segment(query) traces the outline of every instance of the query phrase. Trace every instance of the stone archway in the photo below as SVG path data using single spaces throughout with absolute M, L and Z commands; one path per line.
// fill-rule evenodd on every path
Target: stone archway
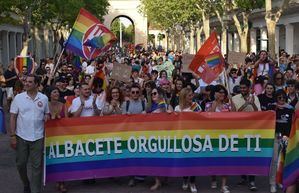
M 140 0 L 109 0 L 109 5 L 110 3 L 108 14 L 104 16 L 104 25 L 110 29 L 112 21 L 116 18 L 121 16 L 129 18 L 132 20 L 134 27 L 135 41 L 135 45 L 139 44 L 143 44 L 145 48 L 146 46 L 147 48 L 147 44 L 148 24 L 147 17 L 143 16 L 139 11 L 139 7 L 141 3 Z
M 115 23 L 118 18 L 120 23 L 121 20 L 125 20 L 123 24 L 122 22 L 122 25 L 126 26 L 124 27 L 126 28 L 130 26 L 131 23 L 132 29 L 131 33 L 130 35 L 128 34 L 124 34 L 127 32 L 123 31 L 123 34 L 122 43 L 126 43 L 125 42 L 128 41 L 127 43 L 131 43 L 135 44 L 135 25 L 132 19 L 124 15 L 119 15 L 121 16 L 118 16 L 112 20 L 110 28 L 112 32 L 115 33 L 111 28 L 112 28 L 114 21 Z M 115 34 L 119 40 L 118 41 L 119 44 L 120 42 L 119 34 Z M 134 36 L 132 37 L 125 37 L 126 35 L 128 36 Z M 127 24 L 130 23 L 129 26 L 127 26 L 125 25 L 129 25 Z M 129 40 L 127 39 L 126 41 L 126 38 L 129 38 Z

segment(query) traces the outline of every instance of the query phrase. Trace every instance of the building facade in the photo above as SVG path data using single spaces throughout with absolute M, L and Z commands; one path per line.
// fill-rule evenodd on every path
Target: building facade
M 5 69 L 9 63 L 10 59 L 14 58 L 19 55 L 21 51 L 23 46 L 22 44 L 22 40 L 24 32 L 22 26 L 19 26 L 7 24 L 2 24 L 4 25 L 0 25 L 0 62 Z M 28 52 L 32 52 L 38 64 L 40 59 L 48 57 L 54 57 L 53 49 L 54 47 L 54 40 L 52 31 L 45 29 L 33 29 L 31 32 L 32 39 L 29 41 Z

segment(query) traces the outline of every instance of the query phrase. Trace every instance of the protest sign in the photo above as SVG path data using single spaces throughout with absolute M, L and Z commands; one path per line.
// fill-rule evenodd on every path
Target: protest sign
M 116 80 L 124 82 L 129 82 L 131 74 L 132 68 L 133 67 L 123 64 L 122 64 L 117 63 L 113 65 L 112 74 L 110 78 Z
M 229 52 L 228 55 L 228 63 L 234 65 L 240 65 L 245 64 L 246 53 L 236 52 Z
M 198 176 L 221 175 L 268 175 L 273 151 L 273 140 L 275 124 L 275 112 L 253 112 L 211 113 L 195 113 L 168 114 L 129 115 L 121 115 L 98 117 L 90 117 L 53 120 L 46 123 L 45 156 L 46 182 L 109 177 L 142 175 L 149 176 Z

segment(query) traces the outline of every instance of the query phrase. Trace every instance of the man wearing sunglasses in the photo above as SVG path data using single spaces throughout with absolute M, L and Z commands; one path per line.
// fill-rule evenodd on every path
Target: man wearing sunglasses
M 145 105 L 146 105 L 144 100 L 142 99 L 141 98 L 141 90 L 139 84 L 135 83 L 134 83 L 131 88 L 130 91 L 130 100 L 127 101 L 122 104 L 122 114 L 142 114 L 146 113 L 145 110 Z
M 145 108 L 146 105 L 144 100 L 142 99 L 141 98 L 141 91 L 140 87 L 138 83 L 134 83 L 131 87 L 130 92 L 130 99 L 122 104 L 122 114 L 144 114 L 146 113 Z M 131 176 L 128 184 L 130 187 L 135 186 L 135 179 L 142 181 L 144 181 L 144 177 L 142 176 Z

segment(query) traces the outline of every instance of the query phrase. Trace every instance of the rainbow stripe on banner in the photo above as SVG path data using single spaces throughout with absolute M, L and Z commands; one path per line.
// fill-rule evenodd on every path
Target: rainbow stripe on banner
M 299 180 L 299 111 L 296 111 L 296 118 L 293 123 L 291 132 L 289 138 L 286 154 L 284 163 L 283 178 L 283 184 L 285 188 L 296 183 L 297 180 Z
M 275 124 L 275 112 L 254 112 L 248 113 L 244 112 L 220 113 L 187 113 L 171 114 L 123 115 L 96 117 L 73 118 L 49 121 L 46 125 L 46 133 L 45 146 L 46 150 L 45 157 L 46 182 L 124 176 L 144 175 L 149 176 L 198 176 L 221 175 L 268 175 L 273 149 L 273 140 Z
M 96 58 L 98 56 L 109 49 L 111 45 L 116 39 L 115 35 L 107 28 L 102 24 L 101 24 L 99 20 L 85 9 L 81 8 L 73 27 L 70 35 L 66 43 L 65 48 L 69 50 L 75 54 L 83 58 L 92 59 Z
M 220 55 L 220 53 L 217 53 L 209 55 L 206 57 L 206 62 L 210 68 L 212 68 L 220 64 L 221 64 Z
M 30 73 L 31 73 L 33 66 L 33 59 L 29 56 L 24 57 L 22 56 L 18 56 L 16 59 L 16 67 L 19 72 L 22 72 L 24 67 L 28 68 L 27 69 L 27 72 Z

